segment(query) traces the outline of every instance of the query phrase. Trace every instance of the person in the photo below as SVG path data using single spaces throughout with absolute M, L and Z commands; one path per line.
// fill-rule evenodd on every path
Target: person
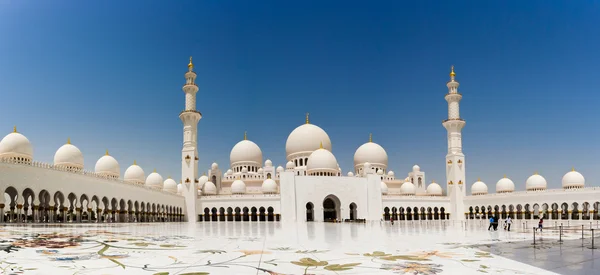
M 488 229 L 488 231 L 492 229 L 493 228 L 494 218 L 492 217 L 490 217 L 489 221 L 490 223 Z
M 499 223 L 499 218 L 496 216 L 494 216 L 494 227 L 493 225 L 494 231 L 498 231 L 497 230 Z
M 538 230 L 539 228 L 541 233 L 542 232 L 543 226 L 543 219 L 542 217 L 539 221 L 538 226 Z M 537 232 L 537 229 L 536 230 Z
M 394 223 L 394 219 L 391 219 L 391 225 L 395 224 Z
M 509 231 L 510 231 L 511 223 L 512 225 L 512 220 L 510 216 L 508 217 L 507 218 L 505 222 L 506 222 L 506 230 Z

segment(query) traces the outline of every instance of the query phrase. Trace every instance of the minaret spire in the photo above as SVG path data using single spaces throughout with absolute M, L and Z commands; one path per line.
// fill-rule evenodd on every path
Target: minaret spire
M 185 198 L 186 217 L 188 221 L 195 222 L 197 218 L 196 211 L 197 188 L 196 184 L 198 177 L 198 166 L 197 131 L 197 125 L 202 116 L 200 112 L 196 110 L 196 95 L 199 89 L 195 82 L 197 74 L 193 71 L 194 66 L 190 55 L 188 70 L 185 74 L 186 81 L 182 88 L 185 95 L 185 109 L 180 113 L 179 117 L 183 124 L 183 131 L 182 166 L 182 170 L 181 179 L 184 181 L 182 194 Z
M 466 123 L 460 116 L 460 112 L 459 103 L 463 97 L 458 91 L 459 83 L 455 80 L 456 74 L 454 70 L 454 66 L 451 66 L 450 79 L 447 83 L 448 92 L 445 97 L 448 104 L 448 118 L 442 122 L 447 131 L 448 151 L 446 158 L 447 192 L 451 202 L 451 219 L 460 220 L 464 220 L 464 202 L 463 200 L 466 195 L 466 184 L 465 156 L 462 150 L 462 130 Z

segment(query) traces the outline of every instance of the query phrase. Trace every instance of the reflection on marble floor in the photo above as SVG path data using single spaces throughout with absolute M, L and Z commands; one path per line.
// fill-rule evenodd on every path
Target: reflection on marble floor
M 528 240 L 531 234 L 520 230 L 489 232 L 486 225 L 473 223 L 466 227 L 460 224 L 424 221 L 413 223 L 397 223 L 393 226 L 384 222 L 360 224 L 294 223 L 244 223 L 116 224 L 9 226 L 0 227 L 0 274 L 188 274 L 419 274 L 423 275 L 446 274 L 554 274 L 539 268 L 472 247 L 476 245 Z

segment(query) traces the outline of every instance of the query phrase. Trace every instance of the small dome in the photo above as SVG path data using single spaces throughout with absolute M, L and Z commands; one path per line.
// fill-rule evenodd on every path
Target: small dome
M 124 181 L 139 184 L 144 184 L 146 176 L 142 168 L 136 164 L 134 160 L 134 164 L 127 168 L 127 169 L 124 174 Z
M 29 140 L 25 136 L 20 133 L 16 132 L 16 126 L 14 132 L 9 134 L 3 138 L 0 142 L 0 158 L 22 158 L 30 162 L 33 158 L 33 149 L 31 144 Z
M 294 169 L 295 167 L 295 166 L 294 162 L 290 161 L 289 160 L 286 164 L 286 169 L 291 170 L 289 169 Z
M 307 123 L 298 127 L 291 132 L 286 142 L 286 149 L 287 161 L 301 155 L 306 155 L 311 153 L 319 148 L 319 143 L 322 143 L 323 147 L 328 150 L 332 149 L 330 138 L 324 130 L 315 125 Z
M 536 173 L 528 178 L 526 181 L 526 190 L 529 191 L 534 191 L 545 190 L 547 187 L 547 183 L 545 179 L 540 175 Z
M 388 193 L 388 187 L 386 183 L 382 181 L 381 182 L 381 191 L 383 195 L 389 194 Z
M 244 173 L 248 173 L 248 168 L 247 167 L 243 167 L 241 172 Z
M 414 165 L 412 169 L 413 169 L 413 172 L 419 172 L 420 171 L 420 167 L 418 165 Z
M 442 196 L 443 192 L 443 191 L 441 187 L 438 183 L 433 182 L 428 185 L 426 190 L 426 194 L 432 196 Z
M 335 157 L 329 150 L 321 148 L 315 151 L 310 155 L 308 159 L 307 172 L 310 174 L 317 172 L 323 172 L 336 174 L 339 172 L 338 165 L 337 161 Z
M 496 193 L 509 193 L 514 192 L 515 188 L 515 186 L 514 182 L 505 176 L 505 177 L 499 180 L 496 185 Z
M 279 173 L 284 172 L 284 168 L 282 166 L 278 166 L 276 169 L 276 172 Z
M 352 172 L 348 172 L 347 175 L 349 177 L 354 177 L 354 174 Z
M 378 169 L 377 171 L 377 175 L 384 175 L 384 173 L 382 169 Z
M 216 195 L 217 191 L 215 184 L 210 181 L 208 181 L 203 184 L 202 193 L 205 195 Z
M 360 168 L 364 163 L 368 162 L 376 166 L 387 168 L 388 162 L 388 156 L 386 152 L 383 147 L 376 143 L 372 142 L 367 142 L 359 147 L 356 151 L 354 155 L 354 164 L 356 169 Z
M 230 155 L 230 163 L 231 167 L 241 164 L 250 162 L 255 164 L 259 167 L 262 163 L 262 152 L 258 145 L 253 142 L 249 140 L 242 140 L 235 145 L 232 149 Z
M 262 193 L 266 193 L 264 194 L 271 193 L 277 193 L 277 184 L 273 179 L 267 178 L 269 179 L 265 179 L 262 184 Z
M 84 160 L 82 152 L 75 146 L 71 144 L 69 139 L 69 141 L 59 148 L 56 152 L 54 156 L 54 165 L 57 166 L 71 168 L 79 169 L 83 169 L 84 165 Z
M 211 166 L 212 171 L 213 170 L 217 170 L 218 168 L 218 164 L 215 162 L 213 162 Z
M 242 194 L 246 193 L 246 184 L 240 179 L 238 179 L 234 181 L 231 186 L 231 193 L 234 194 Z
M 170 178 L 168 178 L 168 179 L 164 181 L 162 190 L 167 192 L 176 193 L 177 193 L 177 185 L 176 181 Z
M 107 150 L 105 155 L 100 158 L 97 162 L 95 166 L 95 172 L 98 174 L 106 176 L 112 178 L 119 178 L 120 174 L 120 168 L 118 163 L 116 159 L 109 155 Z M 162 180 L 161 178 L 160 184 L 162 185 Z
M 471 194 L 474 195 L 483 195 L 488 194 L 488 188 L 486 184 L 478 179 L 472 186 L 471 189 Z M 497 186 L 498 188 L 498 184 L 507 185 L 509 185 L 506 187 L 510 187 L 510 183 L 502 183 L 498 182 Z M 514 183 L 513 185 L 513 191 L 514 189 Z
M 265 173 L 264 172 L 263 168 L 259 168 L 257 171 L 258 175 L 259 174 Z
M 162 189 L 164 180 L 163 181 L 163 177 L 155 171 L 148 175 L 148 176 L 146 179 L 145 186 L 156 189 Z
M 395 175 L 396 174 L 392 171 L 388 171 L 388 174 L 386 174 L 390 177 L 394 177 Z
M 400 194 L 403 195 L 415 195 L 416 191 L 416 189 L 413 183 L 409 182 L 405 182 L 401 185 L 400 190 Z
M 183 191 L 183 183 L 182 185 L 181 183 L 177 185 L 177 194 L 182 195 Z M 200 191 L 199 189 L 198 191 Z
M 562 187 L 565 189 L 579 188 L 583 188 L 585 184 L 585 179 L 582 174 L 578 172 L 573 169 L 573 170 L 565 174 L 562 179 Z
M 202 190 L 200 189 L 197 190 L 197 195 L 200 196 L 202 196 Z
M 228 174 L 226 175 L 230 175 L 233 174 L 233 170 L 232 169 L 228 169 L 226 173 Z
M 198 184 L 197 186 L 199 187 L 205 185 L 203 184 L 209 181 L 209 179 L 204 173 L 198 180 Z
M 265 167 L 272 167 L 273 165 L 271 160 L 269 159 L 267 159 L 264 164 Z

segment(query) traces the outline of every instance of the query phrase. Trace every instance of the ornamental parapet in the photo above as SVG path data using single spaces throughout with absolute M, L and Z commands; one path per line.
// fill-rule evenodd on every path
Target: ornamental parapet
M 162 189 L 153 189 L 153 188 L 138 184 L 125 181 L 118 178 L 113 178 L 108 176 L 85 170 L 77 169 L 72 169 L 62 166 L 56 166 L 52 164 L 45 163 L 36 161 L 30 162 L 24 161 L 20 161 L 10 158 L 0 158 L 0 163 L 13 164 L 27 166 L 52 170 L 81 175 L 92 177 L 108 181 L 118 182 L 117 183 L 135 186 L 138 188 L 142 188 L 152 192 L 161 192 L 159 193 L 180 197 L 182 197 L 182 195 L 161 190 Z

